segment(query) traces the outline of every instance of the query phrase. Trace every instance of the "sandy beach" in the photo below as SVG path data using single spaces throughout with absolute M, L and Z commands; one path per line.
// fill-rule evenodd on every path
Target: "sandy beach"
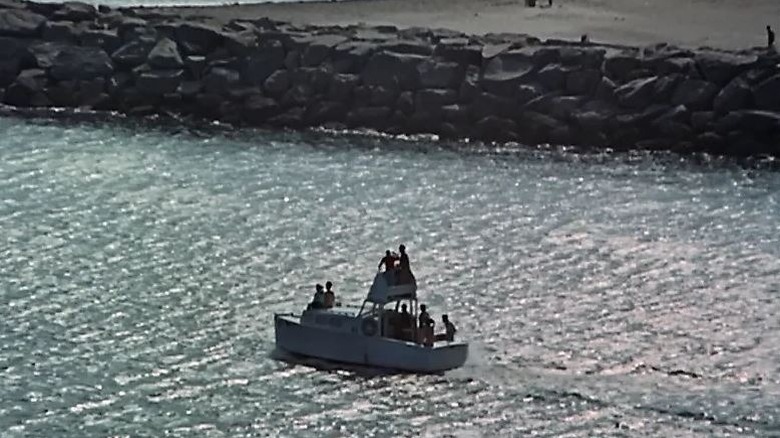
M 179 7 L 159 8 L 158 11 L 185 15 L 204 15 L 222 23 L 231 19 L 267 16 L 273 19 L 305 24 L 342 25 L 363 23 L 372 25 L 390 24 L 402 27 L 422 26 L 447 28 L 474 34 L 506 32 L 526 33 L 542 38 L 578 39 L 583 34 L 587 34 L 592 41 L 636 45 L 664 42 L 690 47 L 708 46 L 720 48 L 737 49 L 766 44 L 765 25 L 780 27 L 780 1 L 774 0 L 555 0 L 553 7 L 547 7 L 547 0 L 540 1 L 545 6 L 525 7 L 523 0 L 355 0 L 339 2 L 285 3 L 199 7 Z

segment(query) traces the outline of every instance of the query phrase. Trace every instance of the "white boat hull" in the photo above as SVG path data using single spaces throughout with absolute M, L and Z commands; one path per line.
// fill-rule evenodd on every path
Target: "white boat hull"
M 465 363 L 468 355 L 468 344 L 460 342 L 436 342 L 433 347 L 426 347 L 415 343 L 375 336 L 366 336 L 353 331 L 339 331 L 301 325 L 298 317 L 287 315 L 275 315 L 275 334 L 277 347 L 290 353 L 346 363 L 416 372 L 439 372 L 459 367 Z

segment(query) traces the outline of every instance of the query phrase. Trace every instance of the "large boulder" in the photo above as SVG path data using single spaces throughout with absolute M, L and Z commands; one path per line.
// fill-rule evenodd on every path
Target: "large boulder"
M 642 68 L 643 64 L 641 60 L 636 55 L 628 53 L 618 53 L 610 52 L 605 57 L 602 66 L 603 73 L 609 78 L 621 82 L 626 81 L 633 72 Z
M 179 46 L 184 53 L 188 55 L 206 55 L 222 45 L 224 40 L 224 35 L 220 30 L 211 26 L 203 24 L 188 22 L 180 23 L 175 26 L 175 37 Z
M 29 69 L 21 72 L 12 84 L 7 88 L 4 98 L 6 103 L 12 105 L 21 107 L 40 106 L 48 106 L 50 102 L 43 92 L 48 82 L 46 72 L 41 69 Z
M 424 88 L 450 88 L 454 89 L 459 87 L 464 77 L 464 66 L 453 62 L 438 62 L 431 59 L 423 62 L 418 65 L 418 69 L 420 77 L 420 86 Z
M 157 69 L 180 69 L 184 64 L 178 50 L 176 42 L 168 38 L 161 38 L 149 53 L 147 61 L 150 66 Z
M 524 111 L 518 119 L 518 125 L 520 129 L 521 140 L 534 144 L 550 142 L 553 133 L 564 124 L 552 117 L 531 111 Z
M 446 61 L 453 62 L 461 66 L 472 65 L 481 65 L 482 61 L 482 47 L 477 45 L 472 45 L 466 38 L 459 38 L 457 39 L 446 39 L 442 40 L 435 46 L 434 55 Z
M 56 54 L 53 60 L 49 73 L 51 77 L 57 80 L 86 80 L 109 75 L 115 70 L 108 54 L 101 49 L 93 47 L 67 46 Z
M 92 21 L 97 17 L 98 13 L 97 8 L 93 5 L 81 2 L 71 1 L 67 1 L 61 5 L 61 6 L 53 15 L 53 19 L 73 22 L 86 21 Z
M 584 99 L 582 96 L 561 96 L 554 93 L 550 93 L 536 98 L 525 104 L 524 110 L 528 110 L 553 117 L 559 120 L 566 120 L 570 119 L 574 112 L 582 106 Z
M 240 75 L 237 71 L 222 67 L 215 67 L 210 69 L 203 79 L 204 89 L 207 94 L 218 95 L 223 95 L 231 88 L 237 86 L 240 82 Z
M 437 116 L 441 114 L 442 107 L 456 103 L 458 100 L 458 92 L 448 89 L 423 89 L 417 91 L 415 95 L 415 113 Z
M 24 10 L 18 9 L 0 9 L 0 36 L 13 36 L 34 37 L 40 35 L 41 30 L 46 20 L 45 16 Z
M 175 93 L 183 81 L 184 75 L 183 70 L 179 69 L 177 70 L 153 70 L 145 71 L 139 74 L 136 80 L 136 87 L 138 91 L 144 94 L 161 96 L 168 93 Z
M 0 37 L 0 87 L 6 86 L 13 82 L 22 67 L 22 59 L 28 56 L 27 45 L 27 41 L 25 40 L 9 37 Z
M 496 56 L 489 61 L 484 69 L 481 81 L 481 85 L 486 91 L 503 96 L 514 96 L 518 85 L 526 81 L 532 76 L 534 69 L 533 57 L 526 52 L 517 50 L 502 53 Z
M 285 69 L 281 69 L 271 74 L 265 81 L 263 85 L 264 90 L 270 95 L 276 97 L 282 96 L 290 86 L 291 80 L 289 72 Z
M 764 110 L 780 110 L 780 74 L 776 74 L 758 84 L 753 90 L 752 95 L 757 108 Z
M 82 45 L 102 48 L 104 50 L 108 53 L 114 53 L 121 45 L 121 40 L 118 35 L 116 30 L 90 29 L 86 29 L 79 34 L 79 40 Z
M 471 109 L 472 117 L 477 120 L 490 116 L 497 116 L 503 118 L 513 118 L 518 109 L 518 103 L 513 99 L 504 97 L 500 97 L 483 91 L 476 96 L 471 105 Z
M 284 66 L 285 58 L 285 51 L 282 43 L 275 40 L 263 42 L 263 45 L 252 51 L 244 58 L 241 74 L 243 80 L 248 83 L 261 86 L 270 75 Z
M 712 102 L 719 90 L 717 86 L 710 82 L 696 79 L 688 79 L 680 83 L 672 96 L 671 103 L 674 105 L 684 105 L 693 110 L 706 110 L 712 108 Z
M 505 141 L 517 138 L 518 126 L 513 120 L 496 116 L 486 116 L 478 121 L 475 125 L 475 132 L 480 139 L 491 141 Z
M 635 109 L 647 107 L 653 102 L 656 83 L 659 79 L 653 75 L 653 77 L 636 79 L 625 84 L 619 87 L 615 90 L 615 94 L 621 106 Z
M 369 60 L 361 75 L 363 82 L 368 85 L 377 85 L 389 88 L 399 88 L 405 90 L 412 90 L 416 89 L 419 83 L 419 72 L 417 68 L 419 64 L 426 60 L 426 57 L 410 54 L 401 54 L 390 52 L 379 52 L 372 56 Z
M 301 62 L 304 67 L 318 66 L 328 58 L 333 48 L 339 44 L 344 42 L 348 39 L 342 35 L 328 34 L 317 34 L 319 35 L 314 35 L 308 40 L 305 48 L 302 52 L 301 58 Z
M 82 30 L 79 26 L 73 23 L 62 21 L 46 21 L 42 29 L 41 38 L 46 41 L 54 41 L 74 43 L 78 40 Z
M 566 79 L 570 69 L 569 68 L 565 68 L 557 64 L 548 64 L 539 70 L 536 77 L 537 81 L 545 87 L 549 91 L 564 91 L 566 84 Z
M 360 77 L 352 74 L 335 74 L 332 78 L 328 92 L 328 99 L 332 101 L 346 102 L 352 99 L 353 91 L 360 82 Z
M 780 132 L 780 113 L 760 110 L 743 110 L 739 112 L 741 119 L 740 127 L 744 130 L 753 134 L 758 134 L 775 133 Z
M 389 126 L 390 118 L 393 112 L 391 108 L 387 107 L 358 107 L 347 113 L 346 120 L 345 120 L 348 126 L 353 127 L 365 127 L 381 129 L 385 128 Z
M 245 120 L 251 123 L 258 124 L 263 122 L 270 118 L 279 114 L 281 110 L 277 102 L 273 99 L 256 94 L 249 97 L 244 103 L 243 111 Z
M 347 106 L 341 102 L 326 101 L 317 102 L 307 109 L 306 116 L 307 125 L 319 125 L 330 122 L 341 122 L 348 110 Z
M 394 105 L 398 96 L 398 93 L 396 89 L 389 88 L 378 86 L 372 86 L 365 85 L 356 87 L 355 86 L 354 93 L 355 104 L 358 106 L 386 106 L 390 107 Z
M 722 114 L 732 111 L 747 108 L 751 101 L 751 92 L 750 85 L 743 79 L 738 77 L 733 80 L 717 94 L 713 102 L 713 107 L 715 111 Z
M 745 54 L 739 54 L 724 52 L 699 52 L 695 59 L 704 79 L 719 86 L 723 86 L 730 82 L 733 78 L 743 71 L 750 69 L 758 60 L 757 55 Z
M 155 41 L 147 38 L 141 38 L 129 42 L 119 48 L 111 54 L 111 58 L 115 63 L 121 67 L 130 68 L 136 67 L 146 62 L 149 54 L 155 45 Z
M 589 69 L 577 70 L 571 72 L 567 75 L 565 89 L 567 93 L 578 95 L 590 95 L 594 93 L 601 80 L 601 74 L 599 70 L 592 68 Z
M 376 50 L 376 45 L 371 43 L 360 41 L 348 41 L 334 47 L 331 52 L 331 62 L 335 71 L 342 73 L 357 73 L 361 71 L 374 51 Z
M 433 52 L 433 47 L 424 41 L 418 40 L 394 40 L 381 43 L 379 46 L 379 50 L 399 54 L 430 56 Z

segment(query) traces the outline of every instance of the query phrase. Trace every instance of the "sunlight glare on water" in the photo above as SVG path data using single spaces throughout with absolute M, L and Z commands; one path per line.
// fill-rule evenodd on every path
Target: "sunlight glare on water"
M 659 156 L 596 156 L 522 150 L 469 151 L 427 143 L 365 137 L 249 131 L 232 133 L 132 126 L 128 124 L 64 123 L 0 118 L 0 295 L 0 436 L 20 436 L 318 436 L 776 436 L 780 431 L 780 351 L 779 174 L 727 165 L 706 166 Z M 314 283 L 332 280 L 342 302 L 360 302 L 384 250 L 404 242 L 408 247 L 423 301 L 431 305 L 434 318 L 447 311 L 471 346 L 467 366 L 439 376 L 389 375 L 273 360 L 273 312 L 299 311 L 311 298 Z

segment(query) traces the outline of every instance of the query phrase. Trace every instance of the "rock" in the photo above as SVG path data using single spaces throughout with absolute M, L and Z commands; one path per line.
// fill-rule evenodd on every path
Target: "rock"
M 244 32 L 226 32 L 221 34 L 224 41 L 224 47 L 232 56 L 242 57 L 251 53 L 257 46 L 257 39 L 256 34 L 250 31 Z
M 199 55 L 190 55 L 185 57 L 183 61 L 186 68 L 189 72 L 192 77 L 196 79 L 200 79 L 204 70 L 206 66 L 206 57 Z
M 475 125 L 475 131 L 479 137 L 479 138 L 491 141 L 503 141 L 512 140 L 517 137 L 518 127 L 516 123 L 512 120 L 495 116 L 486 116 L 478 121 Z
M 711 109 L 713 100 L 719 89 L 713 84 L 704 80 L 692 79 L 687 79 L 678 86 L 673 95 L 671 101 L 672 105 L 684 105 L 693 110 L 704 110 Z
M 47 88 L 45 91 L 48 98 L 55 107 L 74 107 L 78 106 L 77 83 L 76 81 L 61 81 L 56 84 Z
M 545 143 L 551 141 L 551 133 L 562 125 L 559 121 L 549 116 L 531 111 L 524 111 L 521 115 L 518 122 L 519 132 L 521 135 L 521 140 L 533 144 Z
M 481 84 L 486 91 L 502 96 L 513 97 L 519 84 L 530 78 L 534 69 L 533 58 L 526 53 L 519 51 L 509 51 L 496 56 L 488 62 L 484 69 Z
M 667 111 L 656 118 L 652 123 L 657 124 L 667 121 L 672 121 L 678 123 L 688 124 L 690 117 L 691 113 L 685 105 L 678 105 L 673 107 Z
M 753 135 L 759 134 L 774 133 L 780 132 L 780 114 L 776 112 L 757 110 L 740 110 L 741 119 L 740 128 L 745 131 L 749 132 Z
M 616 84 L 613 81 L 606 77 L 602 77 L 599 83 L 596 88 L 595 94 L 594 96 L 597 100 L 607 102 L 614 102 L 617 98 L 615 92 L 617 88 Z
M 5 103 L 19 107 L 44 106 L 50 103 L 43 92 L 47 84 L 47 76 L 45 71 L 41 69 L 29 69 L 22 71 L 11 85 L 7 89 L 5 93 Z
M 743 79 L 738 77 L 733 80 L 716 95 L 713 102 L 713 107 L 716 112 L 723 114 L 732 111 L 747 108 L 751 103 L 751 99 L 752 95 L 750 85 Z
M 479 84 L 480 69 L 474 66 L 469 66 L 466 70 L 463 81 L 460 85 L 459 90 L 459 100 L 462 102 L 471 102 L 481 91 Z
M 708 151 L 722 151 L 725 147 L 725 141 L 723 137 L 713 132 L 706 132 L 701 134 L 696 137 L 695 142 L 701 150 Z
M 349 41 L 338 45 L 332 49 L 331 56 L 331 61 L 335 71 L 341 73 L 359 73 L 363 68 L 369 58 L 375 50 L 376 46 L 370 43 L 358 41 Z
M 570 71 L 557 64 L 551 64 L 543 67 L 537 74 L 537 80 L 549 91 L 561 91 L 565 89 L 567 73 Z
M 332 72 L 323 66 L 324 67 L 302 67 L 291 72 L 291 80 L 293 84 L 300 85 L 308 85 L 315 93 L 320 94 L 327 92 L 332 78 Z
M 290 73 L 286 70 L 278 70 L 271 74 L 266 80 L 263 85 L 264 90 L 271 96 L 278 97 L 284 94 L 290 86 Z
M 341 122 L 348 110 L 347 106 L 343 102 L 323 101 L 316 103 L 309 108 L 307 110 L 305 117 L 308 125 L 319 125 L 330 122 Z
M 567 75 L 565 88 L 566 92 L 570 94 L 591 96 L 594 93 L 601 80 L 601 74 L 599 70 L 593 69 L 585 69 L 583 70 L 576 70 L 571 72 Z
M 380 44 L 378 48 L 380 51 L 391 52 L 396 54 L 409 55 L 418 55 L 428 57 L 433 53 L 433 48 L 429 45 L 421 41 L 407 40 L 397 40 Z
M 182 83 L 184 76 L 183 70 L 179 69 L 177 70 L 154 70 L 142 72 L 136 79 L 136 87 L 140 93 L 151 95 L 157 95 L 161 96 L 167 93 L 172 93 L 176 91 Z
M 512 99 L 497 96 L 486 92 L 481 92 L 474 100 L 471 105 L 471 110 L 472 116 L 475 120 L 479 120 L 489 116 L 497 116 L 501 118 L 511 118 L 515 116 L 515 113 L 518 109 L 517 103 Z
M 527 104 L 527 103 L 536 99 L 544 94 L 544 90 L 540 85 L 534 84 L 522 84 L 517 87 L 516 98 L 518 104 L 523 105 Z
M 299 84 L 292 87 L 284 94 L 280 101 L 280 105 L 286 108 L 310 105 L 314 93 L 310 86 L 303 84 Z
M 415 95 L 415 113 L 430 115 L 439 116 L 444 106 L 456 103 L 458 100 L 458 94 L 456 91 L 448 89 L 423 89 L 417 91 Z
M 634 109 L 647 107 L 652 103 L 654 95 L 656 83 L 658 79 L 657 77 L 651 77 L 634 80 L 616 89 L 615 94 L 621 106 Z
M 738 54 L 723 52 L 698 52 L 695 60 L 705 80 L 720 86 L 724 86 L 728 83 L 741 72 L 749 69 L 757 62 L 758 58 L 754 55 Z
M 306 67 L 318 66 L 328 58 L 333 48 L 347 40 L 347 38 L 341 35 L 329 34 L 317 34 L 310 37 L 307 42 L 308 44 L 303 51 L 301 59 L 302 65 Z
M 380 52 L 371 57 L 361 75 L 363 83 L 369 85 L 377 85 L 389 88 L 398 88 L 402 90 L 412 90 L 416 89 L 419 83 L 419 73 L 417 69 L 418 65 L 423 62 L 426 58 L 418 55 L 400 54 L 389 52 Z
M 221 67 L 216 67 L 211 69 L 203 78 L 204 89 L 207 94 L 218 95 L 224 95 L 228 89 L 237 85 L 240 81 L 240 76 L 238 72 L 233 70 Z
M 78 41 L 81 31 L 77 26 L 69 22 L 46 21 L 42 28 L 42 39 L 45 41 L 52 41 L 72 43 Z
M 694 76 L 698 76 L 696 62 L 693 58 L 687 57 L 665 57 L 654 62 L 654 70 L 655 74 L 662 76 L 677 73 L 690 77 Z
M 446 61 L 452 62 L 460 66 L 473 65 L 480 66 L 482 62 L 482 47 L 469 44 L 467 38 L 463 43 L 450 40 L 442 40 L 435 46 L 434 51 L 435 56 Z
M 675 92 L 684 78 L 681 74 L 674 73 L 667 76 L 659 77 L 654 86 L 654 94 L 653 101 L 659 103 L 668 103 L 672 98 L 673 93 Z
M 27 41 L 10 37 L 0 37 L 0 87 L 4 87 L 12 83 L 15 79 L 20 71 L 22 64 L 22 59 L 29 56 Z
M 267 120 L 267 123 L 272 126 L 281 127 L 291 127 L 293 128 L 305 126 L 305 107 L 294 107 L 278 115 L 272 117 Z
M 101 48 L 108 53 L 114 53 L 121 45 L 121 40 L 115 30 L 85 29 L 79 35 L 79 40 L 81 45 Z
M 572 115 L 582 104 L 584 99 L 579 96 L 561 96 L 554 93 L 550 93 L 539 97 L 530 101 L 524 106 L 524 110 L 547 115 L 559 120 L 568 120 Z
M 281 109 L 277 102 L 273 99 L 259 95 L 252 95 L 245 101 L 243 106 L 244 120 L 255 124 L 259 124 L 280 113 Z
M 383 106 L 392 107 L 398 97 L 398 93 L 394 90 L 379 86 L 359 86 L 354 89 L 354 98 L 356 106 Z
M 18 9 L 0 9 L 0 36 L 11 36 L 34 37 L 40 35 L 42 27 L 46 21 L 46 17 L 29 11 Z
M 246 56 L 243 68 L 241 72 L 242 79 L 248 83 L 256 85 L 262 85 L 271 74 L 284 66 L 285 58 L 285 52 L 282 44 L 278 41 L 268 41 Z
M 454 89 L 458 88 L 463 80 L 465 72 L 463 67 L 457 63 L 449 62 L 438 62 L 431 59 L 420 63 L 417 67 L 420 78 L 420 86 L 424 88 L 450 88 Z
M 691 126 L 696 132 L 702 132 L 707 131 L 712 129 L 713 123 L 715 119 L 715 113 L 711 111 L 697 111 L 692 113 L 690 118 Z
M 333 101 L 343 102 L 347 102 L 352 99 L 352 95 L 353 91 L 360 82 L 360 77 L 352 74 L 337 74 L 333 76 L 328 93 L 328 98 Z
M 559 49 L 559 59 L 562 64 L 568 66 L 577 66 L 583 68 L 583 70 L 599 70 L 599 77 L 600 75 L 600 69 L 603 63 L 604 57 L 606 53 L 606 49 L 588 47 L 586 48 L 564 46 Z
M 200 81 L 183 81 L 179 86 L 176 91 L 182 98 L 187 99 L 192 99 L 196 97 L 201 92 L 203 87 Z
M 53 18 L 56 20 L 75 22 L 84 21 L 91 21 L 97 18 L 98 12 L 94 5 L 81 2 L 69 1 L 62 4 L 60 8 L 53 14 Z
M 458 126 L 467 126 L 469 121 L 470 111 L 469 106 L 462 104 L 449 104 L 451 105 L 446 105 L 441 108 L 441 112 L 443 119 L 454 124 Z
M 388 122 L 393 111 L 387 107 L 358 107 L 347 113 L 346 120 L 347 125 L 351 127 L 367 127 L 381 129 L 389 125 Z
M 101 49 L 92 47 L 68 46 L 59 51 L 53 60 L 49 73 L 55 80 L 67 80 L 71 79 L 84 80 L 107 76 L 113 73 L 114 69 L 112 62 L 108 55 Z
M 597 133 L 605 131 L 608 129 L 609 121 L 615 114 L 611 112 L 603 112 L 591 110 L 585 110 L 581 111 L 577 111 L 572 114 L 571 118 L 575 125 L 579 127 L 583 131 L 587 133 Z
M 634 55 L 621 53 L 608 53 L 605 57 L 602 67 L 602 71 L 604 75 L 613 80 L 621 81 L 626 81 L 631 73 L 643 67 L 641 60 Z
M 409 115 L 413 113 L 415 105 L 414 102 L 414 93 L 410 91 L 405 91 L 400 94 L 396 102 L 395 107 L 405 115 Z
M 189 22 L 183 22 L 176 25 L 174 30 L 176 40 L 180 49 L 187 55 L 206 55 L 222 45 L 224 41 L 224 36 L 221 31 L 211 26 Z
M 139 18 L 123 16 L 117 26 L 117 34 L 122 41 L 126 43 L 142 38 L 157 39 L 156 30 L 150 27 L 147 21 Z
M 151 39 L 144 38 L 132 41 L 124 45 L 118 49 L 111 55 L 111 59 L 121 67 L 131 68 L 136 67 L 144 63 L 148 58 L 149 53 L 154 46 L 155 42 Z
M 678 122 L 673 120 L 665 119 L 651 125 L 656 129 L 658 133 L 662 134 L 665 138 L 677 140 L 677 141 L 690 138 L 693 134 L 692 129 L 686 124 Z
M 780 109 L 780 74 L 776 74 L 757 85 L 753 90 L 752 95 L 757 108 L 763 110 L 776 110 Z
M 148 64 L 154 68 L 161 69 L 178 69 L 183 68 L 184 64 L 178 50 L 176 42 L 167 38 L 161 38 L 148 54 Z

